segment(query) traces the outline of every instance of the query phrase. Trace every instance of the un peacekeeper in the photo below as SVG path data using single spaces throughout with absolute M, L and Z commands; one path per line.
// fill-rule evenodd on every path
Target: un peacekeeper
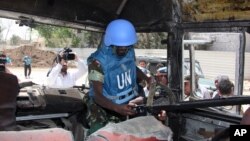
M 165 66 L 163 67 L 158 68 L 156 72 L 155 77 L 157 84 L 156 82 L 155 92 L 154 99 L 157 99 L 161 97 L 165 97 L 169 95 L 170 92 L 172 95 L 172 92 L 167 85 L 168 85 L 167 67 Z M 145 90 L 146 96 L 147 96 L 149 92 L 148 87 L 144 87 L 144 92 Z
M 156 88 L 156 92 L 155 96 L 157 97 L 158 96 L 163 96 L 167 94 L 167 92 L 163 87 L 163 86 L 167 86 L 168 82 L 167 73 L 167 67 L 162 67 L 158 69 L 157 70 L 157 71 L 155 75 L 157 84 Z
M 118 19 L 111 22 L 107 27 L 103 41 L 99 47 L 88 59 L 89 75 L 90 87 L 89 96 L 85 96 L 85 101 L 88 110 L 86 118 L 89 126 L 88 135 L 105 126 L 108 122 L 112 122 L 117 123 L 126 120 L 126 116 L 132 116 L 136 114 L 136 112 L 133 108 L 138 104 L 142 103 L 143 97 L 138 97 L 137 88 L 137 79 L 141 80 L 145 80 L 150 83 L 150 78 L 145 75 L 140 69 L 136 67 L 135 60 L 135 54 L 133 45 L 137 42 L 137 37 L 135 29 L 133 25 L 129 21 L 122 19 Z M 129 101 L 133 100 L 133 102 Z
M 167 68 L 166 66 L 164 67 L 165 66 L 158 68 L 156 74 L 153 76 L 155 76 L 156 84 L 152 91 L 153 97 L 153 106 L 156 105 L 166 105 L 174 103 L 176 101 L 176 97 L 175 96 L 172 92 L 168 86 L 168 79 L 167 72 Z M 165 110 L 162 110 L 158 113 L 152 113 L 155 117 L 157 119 L 163 123 L 164 125 L 167 119 L 167 115 Z M 149 96 L 149 87 L 144 87 L 144 91 L 146 96 L 147 96 L 147 100 L 145 101 L 148 101 L 148 99 L 151 99 L 151 96 Z

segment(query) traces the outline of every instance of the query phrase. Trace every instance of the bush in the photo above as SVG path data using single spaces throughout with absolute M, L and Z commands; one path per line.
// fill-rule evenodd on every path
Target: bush
M 15 35 L 13 35 L 10 40 L 10 44 L 12 45 L 16 45 L 20 44 L 21 40 L 21 38 L 19 36 Z

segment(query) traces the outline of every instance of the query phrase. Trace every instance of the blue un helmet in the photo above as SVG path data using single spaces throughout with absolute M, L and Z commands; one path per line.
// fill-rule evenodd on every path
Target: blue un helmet
M 160 67 L 162 68 L 157 69 L 156 76 L 167 76 L 168 71 L 166 66 L 164 67 Z
M 104 39 L 104 44 L 107 46 L 112 46 L 110 45 L 119 46 L 130 46 L 136 43 L 137 41 L 137 37 L 135 29 L 133 25 L 129 21 L 122 19 L 118 19 L 116 20 L 115 20 L 110 23 L 109 24 L 106 29 Z

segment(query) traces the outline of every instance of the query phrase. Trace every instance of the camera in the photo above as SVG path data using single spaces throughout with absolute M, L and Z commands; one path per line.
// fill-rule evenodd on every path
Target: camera
M 63 53 L 62 59 L 63 58 L 65 60 L 74 60 L 75 59 L 75 55 L 72 51 L 72 49 L 68 48 L 64 48 Z

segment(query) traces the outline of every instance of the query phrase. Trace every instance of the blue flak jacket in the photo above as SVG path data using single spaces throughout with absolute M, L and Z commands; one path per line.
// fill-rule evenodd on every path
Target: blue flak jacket
M 99 49 L 91 55 L 88 59 L 88 61 L 97 60 L 100 62 L 104 73 L 104 77 L 103 94 L 105 97 L 111 100 L 115 103 L 118 104 L 122 104 L 127 103 L 137 95 L 136 73 L 135 55 L 133 47 L 127 52 L 126 56 L 120 57 L 113 53 L 112 47 L 106 46 L 105 46 L 103 42 Z M 94 94 L 93 92 L 93 88 L 90 84 L 90 91 L 89 93 L 92 98 Z

